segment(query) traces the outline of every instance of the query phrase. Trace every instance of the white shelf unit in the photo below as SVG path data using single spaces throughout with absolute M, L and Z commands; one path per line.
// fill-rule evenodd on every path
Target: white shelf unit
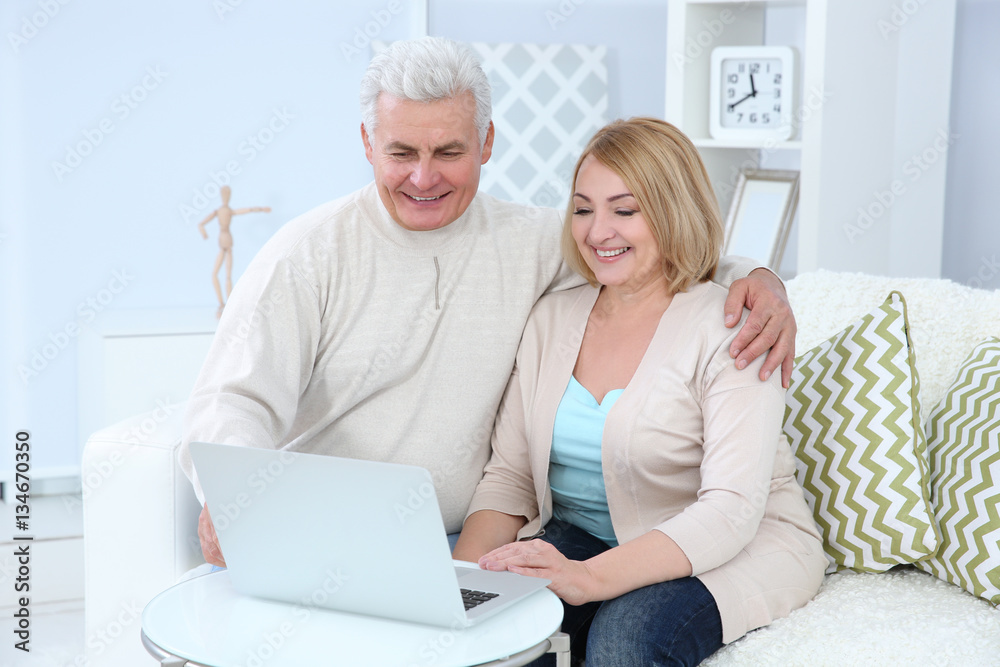
M 755 166 L 768 157 L 793 151 L 801 173 L 799 213 L 793 235 L 798 242 L 788 250 L 799 273 L 820 268 L 901 276 L 940 277 L 947 148 L 952 140 L 948 130 L 956 0 L 906 4 L 908 14 L 897 0 L 755 0 L 728 3 L 714 0 L 668 0 L 666 105 L 665 118 L 685 131 L 700 149 L 725 217 L 740 168 Z M 766 44 L 767 10 L 792 7 L 804 14 L 804 46 L 798 53 L 799 96 L 796 105 L 797 128 L 790 141 L 767 144 L 724 142 L 710 138 L 708 127 L 709 73 L 711 51 L 716 46 Z

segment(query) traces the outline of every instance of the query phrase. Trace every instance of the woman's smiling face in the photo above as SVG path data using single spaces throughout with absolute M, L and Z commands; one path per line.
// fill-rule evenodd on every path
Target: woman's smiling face
M 614 287 L 629 292 L 636 292 L 656 282 L 665 282 L 662 266 L 660 249 L 639 207 L 638 202 L 618 175 L 591 155 L 585 158 L 578 171 L 573 198 L 572 234 L 580 253 L 600 284 Z

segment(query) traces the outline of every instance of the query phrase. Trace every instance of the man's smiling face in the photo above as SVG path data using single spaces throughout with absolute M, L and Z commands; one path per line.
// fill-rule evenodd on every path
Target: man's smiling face
M 491 122 L 485 144 L 481 147 L 475 125 L 475 103 L 471 92 L 456 97 L 427 103 L 401 99 L 383 93 L 378 100 L 376 130 L 369 135 L 362 124 L 361 130 L 367 158 L 374 168 L 374 177 L 381 201 L 396 222 L 407 230 L 422 231 L 445 227 L 463 214 L 477 192 L 481 169 L 492 153 L 493 127 Z

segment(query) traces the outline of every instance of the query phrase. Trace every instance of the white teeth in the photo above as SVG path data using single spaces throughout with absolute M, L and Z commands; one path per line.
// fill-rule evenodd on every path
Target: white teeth
M 439 199 L 442 195 L 437 196 L 433 197 L 421 197 L 413 196 L 411 195 L 410 197 L 415 200 L 418 201 L 429 201 Z
M 619 255 L 627 251 L 630 247 L 624 247 L 614 250 L 610 251 L 598 250 L 595 249 L 598 256 L 603 257 L 610 257 L 614 256 Z

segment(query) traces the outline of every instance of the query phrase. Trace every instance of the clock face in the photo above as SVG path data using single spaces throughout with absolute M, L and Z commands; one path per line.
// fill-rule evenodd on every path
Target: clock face
M 792 47 L 771 45 L 719 46 L 712 49 L 709 94 L 709 132 L 712 138 L 724 141 L 752 142 L 789 140 L 794 132 L 792 113 L 796 98 L 796 52 Z
M 726 58 L 721 62 L 719 124 L 725 128 L 769 129 L 779 127 L 782 122 L 782 91 L 783 63 L 780 58 Z

